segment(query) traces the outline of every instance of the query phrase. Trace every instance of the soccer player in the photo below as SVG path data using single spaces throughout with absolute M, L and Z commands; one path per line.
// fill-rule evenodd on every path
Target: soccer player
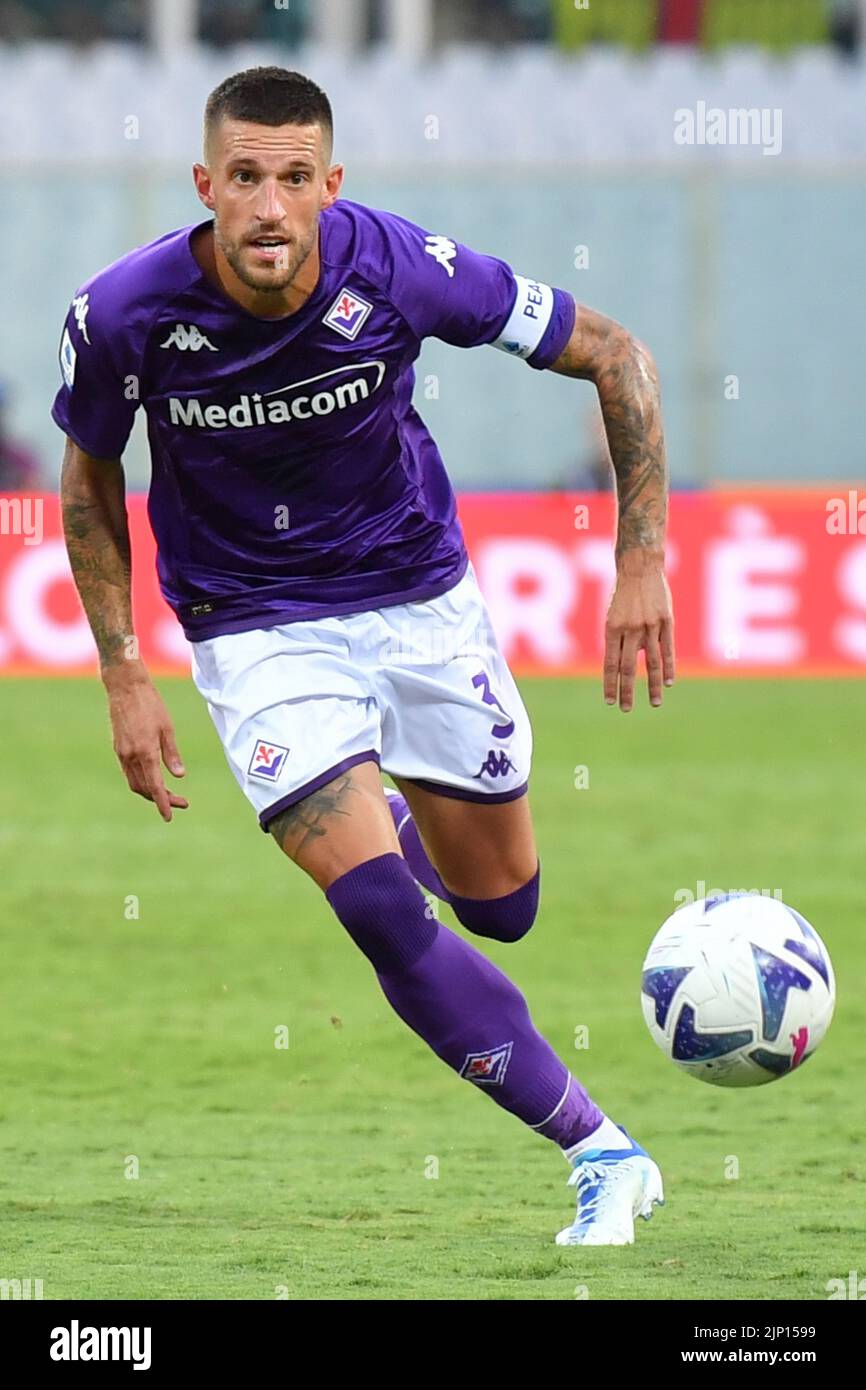
M 632 708 L 637 655 L 644 650 L 650 702 L 657 706 L 674 673 L 671 603 L 663 568 L 667 481 L 657 375 L 651 356 L 623 327 L 504 263 L 393 215 L 339 197 L 344 168 L 332 162 L 333 118 L 327 96 L 304 75 L 268 66 L 231 75 L 209 95 L 204 118 L 204 161 L 193 168 L 197 196 L 213 216 L 133 250 L 84 284 L 73 299 L 60 342 L 61 385 L 51 413 L 67 438 L 60 486 L 71 568 L 98 648 L 117 756 L 132 791 L 154 802 L 165 822 L 189 802 L 165 785 L 164 774 L 185 775 L 169 714 L 131 642 L 130 553 L 121 459 L 139 402 L 147 412 L 152 468 L 149 502 L 161 588 L 191 644 L 192 670 L 239 785 L 281 850 L 311 877 L 373 969 L 391 1006 L 446 1064 L 563 1151 L 578 1198 L 575 1222 L 556 1237 L 560 1244 L 631 1244 L 636 1214 L 647 1218 L 663 1196 L 660 1170 L 642 1148 L 598 1107 L 534 1026 L 521 991 L 471 943 L 437 921 L 419 884 L 449 904 L 467 932 L 507 943 L 524 937 L 537 915 L 540 873 L 527 795 L 532 739 L 526 709 L 500 651 L 462 539 L 452 488 L 435 443 L 412 404 L 413 362 L 428 335 L 465 348 L 487 343 L 538 368 L 596 383 L 617 481 L 616 585 L 607 616 L 603 690 L 608 703 Z M 391 775 L 400 792 L 385 794 L 379 768 Z

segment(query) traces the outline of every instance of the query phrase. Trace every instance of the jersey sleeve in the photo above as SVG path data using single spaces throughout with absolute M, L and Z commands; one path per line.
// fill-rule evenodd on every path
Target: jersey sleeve
M 571 334 L 575 317 L 575 303 L 570 293 L 516 273 L 506 261 L 476 251 L 444 235 L 430 233 L 408 221 L 389 214 L 384 259 L 390 273 L 390 296 L 418 338 L 435 337 L 455 346 L 467 348 L 486 344 L 521 358 L 537 370 L 547 368 L 559 357 Z
M 105 314 L 100 312 L 99 288 L 82 290 L 73 300 L 65 321 L 60 341 L 59 360 L 62 381 L 50 411 L 55 423 L 87 453 L 99 458 L 119 458 L 126 446 L 139 402 L 139 383 L 134 362 L 123 339 L 108 332 Z

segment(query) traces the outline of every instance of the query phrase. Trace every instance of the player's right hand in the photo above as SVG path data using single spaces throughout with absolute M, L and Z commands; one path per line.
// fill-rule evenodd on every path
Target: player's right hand
M 131 790 L 156 805 L 164 821 L 172 821 L 172 809 L 188 809 L 189 801 L 166 788 L 161 763 L 176 777 L 185 776 L 185 769 L 176 745 L 173 727 L 167 707 L 145 671 L 127 666 L 118 674 L 103 676 L 108 698 L 114 750 Z

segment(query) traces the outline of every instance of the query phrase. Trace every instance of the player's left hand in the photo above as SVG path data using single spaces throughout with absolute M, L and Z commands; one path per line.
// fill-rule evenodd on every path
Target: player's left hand
M 671 598 L 661 559 L 644 558 L 639 552 L 629 552 L 618 561 L 616 584 L 606 617 L 603 680 L 605 702 L 615 705 L 618 693 L 621 711 L 628 712 L 632 709 L 638 651 L 643 650 L 645 654 L 650 705 L 661 705 L 663 685 L 670 686 L 674 680 L 674 625 Z

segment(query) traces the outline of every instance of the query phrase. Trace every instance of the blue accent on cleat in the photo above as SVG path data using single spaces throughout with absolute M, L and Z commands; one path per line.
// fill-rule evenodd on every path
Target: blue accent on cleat
M 630 1143 L 627 1149 L 593 1149 L 578 1153 L 568 1183 L 576 1188 L 577 1210 L 574 1223 L 557 1234 L 556 1244 L 614 1245 L 631 1244 L 634 1240 L 634 1220 L 638 1215 L 649 1221 L 654 1204 L 665 1205 L 661 1174 L 656 1164 L 623 1126 L 617 1126 Z

